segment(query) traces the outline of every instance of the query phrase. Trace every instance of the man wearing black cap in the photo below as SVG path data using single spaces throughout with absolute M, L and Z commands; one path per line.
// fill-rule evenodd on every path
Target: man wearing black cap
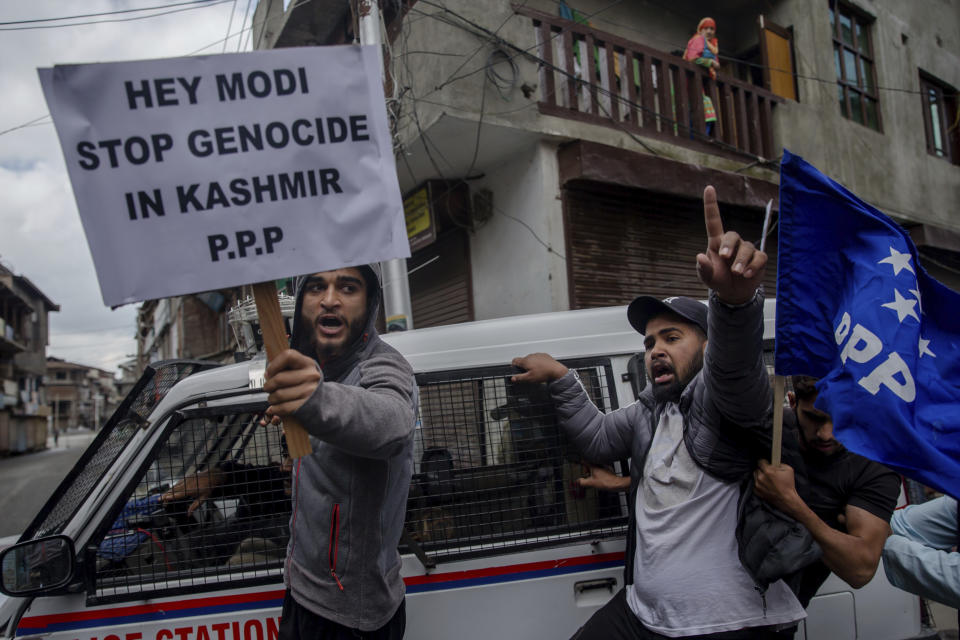
M 526 372 L 513 377 L 520 382 L 548 382 L 563 429 L 588 460 L 602 464 L 631 457 L 631 528 L 627 538 L 627 585 L 574 636 L 580 640 L 677 637 L 758 639 L 777 628 L 800 620 L 804 614 L 792 591 L 780 580 L 761 593 L 739 559 L 736 531 L 740 483 L 755 467 L 755 455 L 745 443 L 756 433 L 769 435 L 772 395 L 762 357 L 762 298 L 757 289 L 763 277 L 767 256 L 734 232 L 723 231 L 715 191 L 709 186 L 704 190 L 704 210 L 708 249 L 696 257 L 700 280 L 711 290 L 708 307 L 688 298 L 636 298 L 627 309 L 631 326 L 644 335 L 646 372 L 651 382 L 636 403 L 604 415 L 592 404 L 576 374 L 546 354 L 532 354 L 513 361 Z

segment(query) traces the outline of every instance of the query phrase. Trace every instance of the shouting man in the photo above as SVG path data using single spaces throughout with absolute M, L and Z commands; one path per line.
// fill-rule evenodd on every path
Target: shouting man
M 317 273 L 298 279 L 291 347 L 268 364 L 264 389 L 269 393 L 269 417 L 294 417 L 309 432 L 313 453 L 296 461 L 293 471 L 291 531 L 284 576 L 287 588 L 282 611 L 280 634 L 284 640 L 331 639 L 362 637 L 378 640 L 402 639 L 405 626 L 404 587 L 398 550 L 412 470 L 413 440 L 417 407 L 417 390 L 411 366 L 396 350 L 380 340 L 374 326 L 380 299 L 379 271 L 372 265 Z
M 772 394 L 762 358 L 763 304 L 759 290 L 768 257 L 733 231 L 724 233 L 714 188 L 704 190 L 704 211 L 708 242 L 707 250 L 696 258 L 701 281 L 711 289 L 709 308 L 690 298 L 636 298 L 627 311 L 632 326 L 645 336 L 645 367 L 651 382 L 636 403 L 604 415 L 592 403 L 575 373 L 545 354 L 533 354 L 513 361 L 527 372 L 514 376 L 517 381 L 548 382 L 564 430 L 587 459 L 600 464 L 631 457 L 631 526 L 627 538 L 627 585 L 575 635 L 579 640 L 677 637 L 732 638 L 760 638 L 779 626 L 792 624 L 805 615 L 793 594 L 782 581 L 776 581 L 761 595 L 738 557 L 736 530 L 740 481 L 754 469 L 755 460 L 744 443 L 753 432 L 769 437 Z

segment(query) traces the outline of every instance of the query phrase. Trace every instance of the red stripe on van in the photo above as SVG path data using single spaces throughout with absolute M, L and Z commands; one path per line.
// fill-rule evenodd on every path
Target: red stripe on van
M 531 571 L 539 571 L 566 567 L 586 565 L 605 562 L 623 561 L 625 557 L 624 551 L 611 553 L 557 559 L 530 563 L 500 566 L 473 570 L 439 573 L 404 578 L 404 582 L 408 585 L 416 585 L 482 578 Z
M 260 592 L 200 598 L 121 607 L 106 607 L 93 610 L 25 617 L 21 619 L 18 627 L 43 628 L 52 624 L 102 619 L 106 625 L 111 618 L 153 613 L 194 609 L 282 599 L 286 591 L 281 589 Z M 561 568 L 624 560 L 624 552 L 609 553 L 556 559 L 538 562 L 491 567 L 480 569 L 431 574 L 404 578 L 406 585 L 431 584 Z
M 96 619 L 102 619 L 107 620 L 111 618 L 149 613 L 190 609 L 222 605 L 239 604 L 261 601 L 282 599 L 285 593 L 284 589 L 261 592 L 212 597 L 121 607 L 108 607 L 101 609 L 27 617 L 22 618 L 18 626 L 25 627 L 44 627 L 51 624 Z

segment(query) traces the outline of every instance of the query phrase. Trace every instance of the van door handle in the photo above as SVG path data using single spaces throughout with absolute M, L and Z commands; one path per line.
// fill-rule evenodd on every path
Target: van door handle
M 606 589 L 612 593 L 615 589 L 617 585 L 617 580 L 613 577 L 606 578 L 576 582 L 574 585 L 574 589 L 577 594 L 582 594 L 586 592 L 601 589 Z

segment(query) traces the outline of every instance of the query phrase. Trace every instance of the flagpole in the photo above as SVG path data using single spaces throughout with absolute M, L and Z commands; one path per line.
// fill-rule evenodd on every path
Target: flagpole
M 785 392 L 785 376 L 774 374 L 774 406 L 771 460 L 771 464 L 775 467 L 779 465 L 781 460 L 782 439 L 783 403 Z
M 765 251 L 765 246 L 767 238 L 772 210 L 773 199 L 769 199 L 765 209 L 765 215 L 762 230 L 762 235 L 760 241 L 760 251 Z
M 771 454 L 771 462 L 772 466 L 779 466 L 781 459 L 782 441 L 783 404 L 785 393 L 785 376 L 774 374 L 773 423 Z M 765 214 L 760 243 L 760 250 L 764 251 L 768 233 L 772 210 L 773 199 L 769 199 L 765 209 Z

